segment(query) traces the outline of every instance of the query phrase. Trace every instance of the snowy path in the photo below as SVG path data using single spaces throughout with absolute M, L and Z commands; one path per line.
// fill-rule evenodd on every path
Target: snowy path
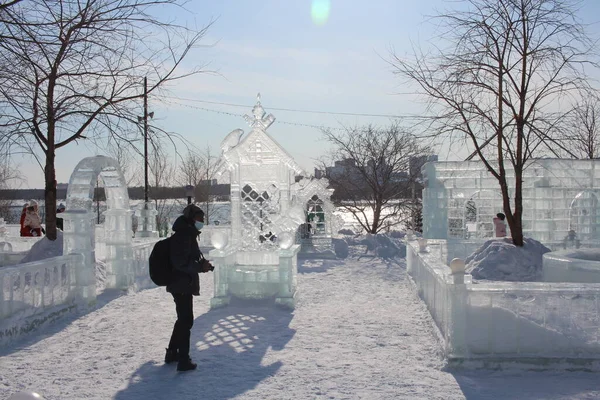
M 197 371 L 180 374 L 171 366 L 163 366 L 162 359 L 174 318 L 174 304 L 164 289 L 155 289 L 113 299 L 98 309 L 73 321 L 63 323 L 49 329 L 45 338 L 40 336 L 0 353 L 0 400 L 17 390 L 34 389 L 48 400 L 81 399 L 118 400 L 177 399 L 509 399 L 591 399 L 600 397 L 600 386 L 594 374 L 481 372 L 455 373 L 445 372 L 427 310 L 413 292 L 401 266 L 373 261 L 343 261 L 307 261 L 300 267 L 299 282 L 300 293 L 296 310 L 292 313 L 264 306 L 232 306 L 214 311 L 208 311 L 208 300 L 212 294 L 211 275 L 202 275 L 203 294 L 195 300 L 195 320 L 192 337 L 192 358 L 200 364 Z

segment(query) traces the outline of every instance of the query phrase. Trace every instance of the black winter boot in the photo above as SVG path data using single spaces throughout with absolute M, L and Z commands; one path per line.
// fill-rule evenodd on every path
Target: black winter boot
M 188 357 L 184 360 L 179 360 L 177 367 L 177 371 L 187 371 L 194 370 L 197 368 L 197 364 L 192 362 L 192 360 Z
M 179 361 L 179 358 L 177 349 L 168 349 L 167 347 L 165 357 L 165 363 L 167 364 L 171 364 L 169 363 L 173 362 Z

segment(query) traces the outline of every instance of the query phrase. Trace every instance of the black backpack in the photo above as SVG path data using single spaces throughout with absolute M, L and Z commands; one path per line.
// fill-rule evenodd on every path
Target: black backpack
M 173 268 L 170 259 L 170 243 L 172 236 L 165 239 L 158 241 L 154 246 L 149 258 L 149 274 L 152 281 L 158 286 L 167 286 L 171 281 Z

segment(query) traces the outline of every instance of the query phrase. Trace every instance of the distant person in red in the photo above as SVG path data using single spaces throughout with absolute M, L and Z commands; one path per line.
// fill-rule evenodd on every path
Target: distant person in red
M 493 221 L 495 229 L 495 236 L 498 237 L 505 237 L 507 236 L 506 225 L 504 221 L 506 216 L 502 213 L 498 213 L 493 219 Z
M 25 230 L 29 230 L 30 234 L 25 236 L 34 236 L 38 237 L 45 233 L 44 229 L 41 226 L 41 219 L 38 213 L 38 206 L 37 202 L 31 200 L 27 209 L 23 225 L 25 226 Z
M 29 230 L 25 228 L 24 221 L 25 221 L 26 213 L 27 209 L 29 205 L 28 203 L 24 203 L 20 219 L 20 236 L 32 236 Z

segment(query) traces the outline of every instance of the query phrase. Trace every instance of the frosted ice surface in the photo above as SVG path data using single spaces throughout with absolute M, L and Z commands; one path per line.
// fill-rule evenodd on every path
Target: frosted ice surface
M 211 244 L 217 249 L 223 249 L 228 243 L 228 238 L 227 233 L 221 230 L 216 230 L 212 233 L 211 238 Z
M 239 128 L 228 133 L 221 144 L 222 153 L 217 166 L 217 180 L 231 183 L 231 239 L 218 230 L 211 234 L 211 243 L 216 249 L 214 256 L 219 257 L 223 254 L 232 255 L 222 259 L 215 259 L 219 266 L 215 280 L 215 296 L 211 305 L 226 305 L 228 293 L 247 298 L 263 298 L 275 295 L 286 304 L 292 303 L 295 286 L 297 248 L 293 248 L 298 227 L 307 220 L 303 207 L 295 202 L 292 186 L 296 175 L 302 173 L 302 169 L 295 161 L 266 131 L 275 122 L 275 117 L 265 112 L 259 98 L 250 115 L 243 116 L 252 129 L 246 134 Z
M 106 194 L 108 208 L 121 209 L 129 210 L 129 200 L 126 183 L 117 161 L 111 158 L 103 156 L 87 157 L 80 161 L 75 168 L 69 182 L 66 209 L 71 210 L 79 209 L 86 210 L 91 210 L 93 198 L 94 190 L 96 186 L 96 178 L 100 175 L 103 182 Z
M 576 235 L 577 239 L 589 247 L 600 244 L 600 172 L 600 160 L 537 159 L 533 159 L 524 171 L 523 184 L 523 228 L 525 235 L 553 246 L 560 245 L 571 229 Z M 482 162 L 476 161 L 453 162 L 429 162 L 422 167 L 425 186 L 423 193 L 423 221 L 424 237 L 431 238 L 485 239 L 494 237 L 493 217 L 504 209 L 498 181 L 486 169 Z M 514 170 L 506 168 L 510 199 L 514 198 Z

